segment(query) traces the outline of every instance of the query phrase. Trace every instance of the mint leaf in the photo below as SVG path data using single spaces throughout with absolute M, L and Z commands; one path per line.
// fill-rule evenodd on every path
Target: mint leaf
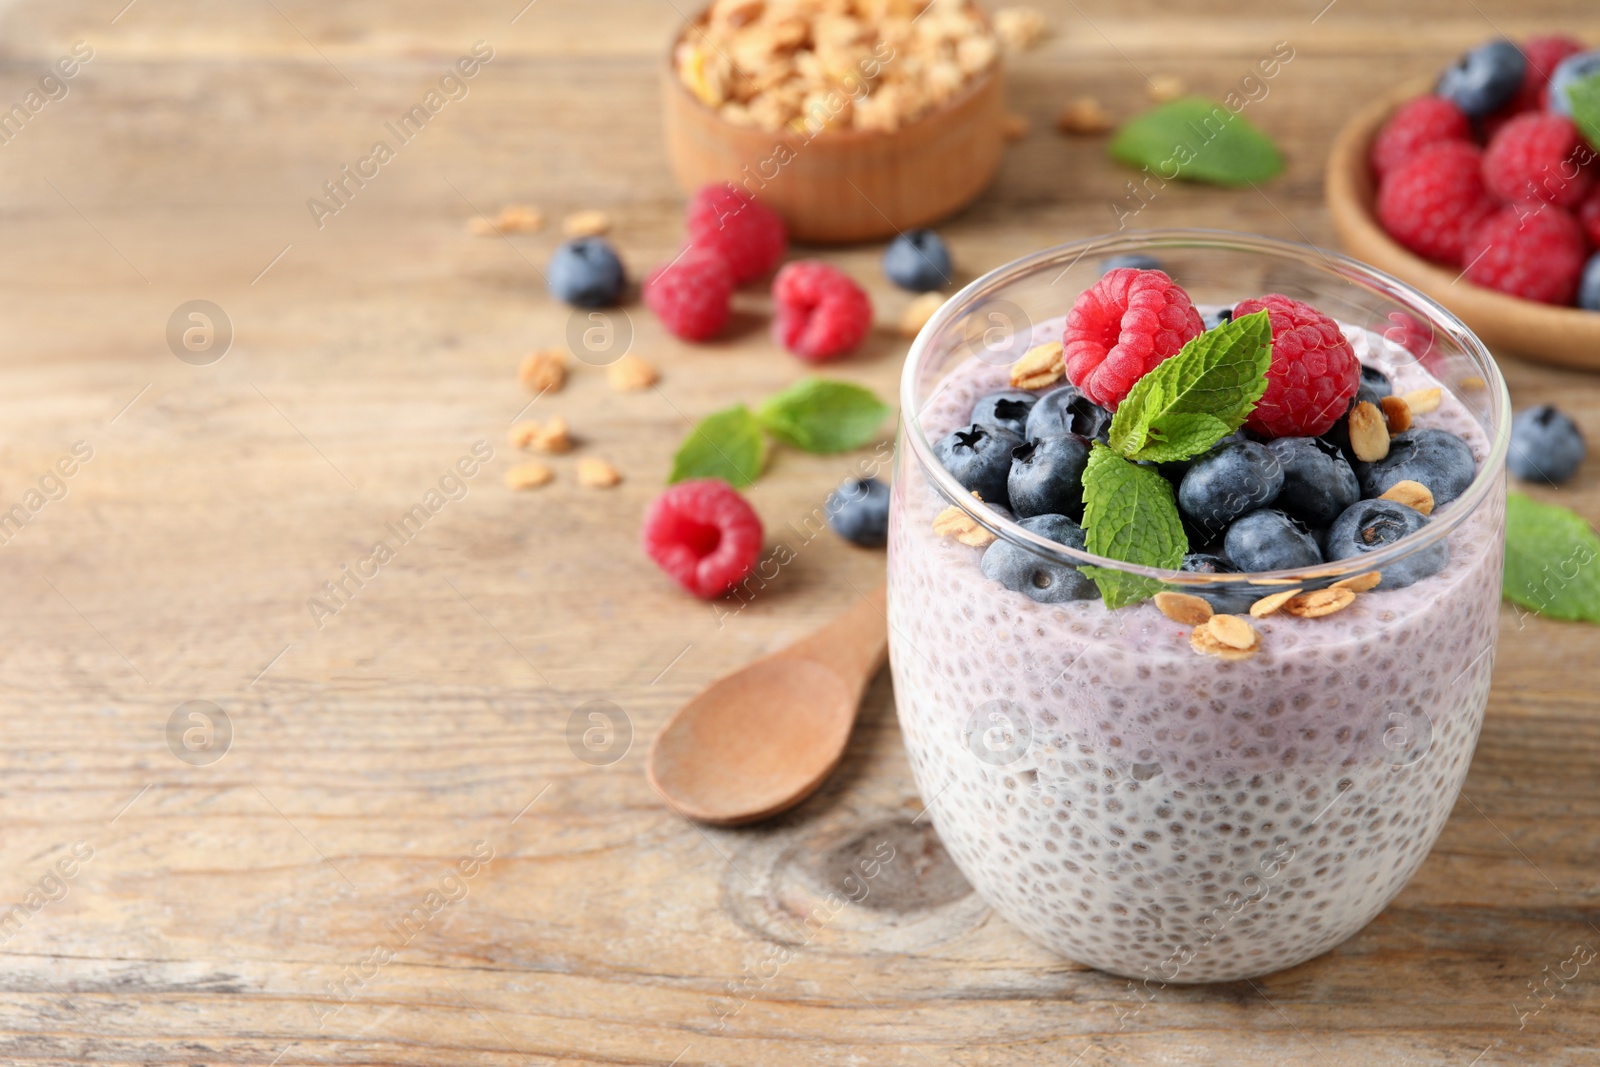
M 677 451 L 668 480 L 669 484 L 693 478 L 719 478 L 736 487 L 744 487 L 752 483 L 761 472 L 766 458 L 767 444 L 759 421 L 743 404 L 709 414 L 696 424 Z
M 1228 110 L 1224 105 L 1202 97 L 1187 97 L 1155 108 L 1131 120 L 1118 131 L 1108 146 L 1113 159 L 1138 167 L 1148 167 L 1160 179 L 1176 178 L 1232 186 L 1264 181 L 1278 175 L 1285 167 L 1281 154 L 1270 139 L 1241 116 Z
M 890 409 L 868 389 L 845 382 L 812 377 L 803 380 L 771 397 L 755 413 L 762 426 L 780 440 L 809 452 L 834 453 L 857 448 L 873 439 Z
M 1098 442 L 1093 446 L 1083 477 L 1085 509 L 1084 524 L 1087 551 L 1121 561 L 1176 570 L 1187 550 L 1187 541 L 1170 483 L 1155 469 L 1137 466 Z M 1109 609 L 1140 602 L 1162 588 L 1162 582 L 1106 568 L 1088 566 L 1081 568 L 1098 586 Z
M 1191 339 L 1182 350 L 1141 377 L 1117 407 L 1109 432 L 1110 445 L 1128 459 L 1158 462 L 1181 460 L 1202 452 L 1239 428 L 1265 392 L 1271 359 L 1271 324 L 1263 310 L 1220 325 Z
M 1574 121 L 1594 149 L 1600 150 L 1600 74 L 1595 74 L 1568 86 L 1566 91 L 1572 107 Z
M 1587 521 L 1568 509 L 1536 502 L 1521 493 L 1508 494 L 1506 517 L 1506 544 L 1503 590 L 1505 597 L 1542 615 L 1558 619 L 1600 622 L 1600 539 Z

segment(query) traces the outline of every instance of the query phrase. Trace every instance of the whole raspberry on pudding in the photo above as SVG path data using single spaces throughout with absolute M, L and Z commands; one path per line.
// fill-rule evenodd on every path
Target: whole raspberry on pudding
M 809 361 L 825 361 L 844 355 L 864 340 L 872 325 L 872 305 L 866 292 L 843 272 L 821 261 L 807 260 L 790 263 L 777 273 L 772 289 L 776 310 L 773 326 L 774 337 L 791 352 Z
M 1505 205 L 1474 230 L 1467 251 L 1469 262 L 1465 277 L 1477 284 L 1529 300 L 1558 304 L 1572 304 L 1584 267 L 1586 255 L 1585 237 L 1576 219 L 1564 210 L 1546 205 L 1514 205 Z
M 1293 437 L 1317 437 L 1328 431 L 1347 410 L 1360 385 L 1360 362 L 1336 322 L 1309 305 L 1281 294 L 1269 294 L 1240 302 L 1233 310 L 1234 319 L 1265 309 L 1272 328 L 1272 354 L 1265 393 L 1245 422 L 1246 428 L 1270 438 Z
M 1460 266 L 1468 235 L 1474 226 L 1494 210 L 1495 204 L 1482 178 L 1481 151 L 1472 144 L 1450 141 L 1426 146 L 1382 179 L 1375 208 L 1381 225 L 1402 245 L 1429 260 Z
M 658 268 L 647 277 L 642 290 L 643 300 L 673 334 L 686 340 L 703 341 L 717 334 L 729 319 L 734 282 L 729 266 L 721 256 L 705 249 L 689 248 L 674 260 Z
M 1595 158 L 1595 151 L 1589 147 L 1575 124 L 1565 116 L 1540 112 L 1532 112 L 1513 117 L 1491 140 L 1483 156 L 1484 177 L 1488 190 L 1503 200 L 1513 202 L 1546 202 L 1562 208 L 1574 208 L 1584 200 L 1593 186 L 1593 178 L 1583 166 Z
M 778 215 L 743 191 L 727 183 L 708 185 L 700 190 L 688 204 L 686 223 L 690 244 L 716 252 L 728 263 L 736 283 L 743 283 L 759 277 L 774 268 L 782 258 L 787 248 L 786 227 Z
M 1454 103 L 1436 95 L 1424 95 L 1408 101 L 1397 109 L 1374 139 L 1370 157 L 1374 173 L 1380 180 L 1429 144 L 1452 141 L 1471 143 L 1473 136 L 1471 124 L 1466 116 Z
M 761 521 L 745 499 L 726 482 L 714 479 L 684 481 L 668 488 L 649 506 L 642 531 L 643 548 L 653 561 L 689 592 L 706 600 L 719 596 L 747 576 L 759 556 L 763 535 Z
M 1136 381 L 1162 361 L 1178 353 L 1187 342 L 1204 331 L 1204 323 L 1185 290 L 1162 271 L 1119 268 L 1109 271 L 1094 285 L 1080 294 L 1067 318 L 1063 336 L 1063 358 L 1067 377 L 1091 402 L 1113 410 L 1128 393 Z

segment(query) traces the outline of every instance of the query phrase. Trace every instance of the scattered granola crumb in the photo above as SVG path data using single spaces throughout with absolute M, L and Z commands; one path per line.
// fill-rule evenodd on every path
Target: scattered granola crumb
M 549 454 L 559 454 L 571 451 L 572 443 L 566 419 L 557 415 L 543 424 L 536 421 L 524 421 L 513 424 L 508 435 L 509 443 L 516 447 Z
M 617 391 L 626 392 L 640 391 L 649 387 L 659 381 L 659 374 L 653 365 L 639 357 L 630 354 L 624 356 L 606 368 L 607 379 L 610 386 Z
M 1276 612 L 1289 600 L 1301 593 L 1301 589 L 1297 587 L 1266 596 L 1254 602 L 1249 609 L 1249 614 L 1256 618 L 1264 618 Z
M 1009 51 L 1023 51 L 1031 48 L 1043 38 L 1049 28 L 1045 16 L 1035 7 L 1004 7 L 996 11 L 993 17 L 994 30 L 1003 48 Z
M 1407 431 L 1412 423 L 1412 411 L 1403 396 L 1383 396 L 1379 403 L 1390 436 Z
M 1230 614 L 1215 614 L 1207 620 L 1206 625 L 1212 636 L 1225 645 L 1240 650 L 1252 649 L 1259 641 L 1259 636 L 1252 626 L 1241 617 Z
M 612 223 L 608 215 L 598 210 L 583 210 L 567 216 L 563 224 L 563 231 L 570 238 L 600 236 L 610 231 Z
M 1187 88 L 1185 82 L 1181 78 L 1171 75 L 1158 75 L 1148 80 L 1147 95 L 1153 101 L 1160 103 L 1169 102 L 1183 96 Z
M 899 321 L 899 331 L 906 336 L 915 336 L 946 301 L 946 296 L 937 292 L 930 292 L 918 296 L 908 304 Z
M 526 205 L 508 205 L 499 212 L 492 225 L 481 229 L 474 228 L 474 232 L 487 236 L 499 233 L 534 233 L 542 229 L 545 221 L 543 212 L 537 208 Z M 477 222 L 484 222 L 480 217 Z
M 1439 386 L 1410 391 L 1402 395 L 1413 414 L 1424 414 L 1434 411 L 1440 406 L 1442 394 Z
M 1348 587 L 1331 586 L 1331 587 L 1302 594 L 1289 600 L 1283 608 L 1288 614 L 1303 618 L 1316 618 L 1332 614 L 1348 606 L 1356 599 L 1356 593 Z
M 1065 376 L 1062 341 L 1044 343 L 1029 350 L 1010 367 L 1010 383 L 1015 389 L 1042 389 L 1059 381 Z
M 1378 585 L 1381 581 L 1381 572 L 1375 571 L 1359 575 L 1352 576 L 1333 583 L 1331 588 L 1340 589 L 1347 589 L 1356 593 L 1369 591 Z
M 1197 626 L 1191 631 L 1190 640 L 1191 647 L 1195 652 L 1232 661 L 1242 660 L 1254 655 L 1260 646 L 1259 635 L 1246 621 L 1230 615 L 1213 615 L 1206 623 Z M 1241 648 L 1236 642 L 1244 640 L 1247 630 L 1250 643 Z M 1218 623 L 1220 619 L 1232 621 Z
M 1381 495 L 1381 499 L 1390 500 L 1411 508 L 1425 515 L 1431 515 L 1435 505 L 1433 494 L 1424 484 L 1409 479 L 1397 482 Z
M 1155 594 L 1153 598 L 1156 607 L 1168 618 L 1175 622 L 1192 626 L 1206 622 L 1214 613 L 1210 604 L 1203 598 L 1189 594 L 1171 591 L 1162 591 Z
M 518 382 L 531 392 L 540 393 L 560 390 L 565 381 L 567 357 L 564 350 L 557 348 L 548 348 L 529 353 L 524 358 L 518 370 Z
M 593 488 L 606 488 L 615 486 L 622 481 L 622 475 L 613 465 L 603 459 L 595 457 L 584 457 L 577 462 L 577 479 L 580 485 Z
M 1379 461 L 1388 455 L 1390 443 L 1389 433 L 1379 408 L 1366 400 L 1355 405 L 1348 418 L 1348 425 L 1351 448 L 1357 459 L 1367 463 Z
M 1005 140 L 1014 142 L 1025 138 L 1031 130 L 1031 123 L 1025 116 L 1015 113 L 1008 113 L 1003 117 L 1002 128 L 1002 134 Z
M 961 544 L 977 548 L 985 548 L 997 538 L 960 508 L 952 505 L 939 513 L 933 520 L 932 527 L 936 534 L 942 537 L 952 537 Z
M 505 485 L 510 489 L 519 490 L 541 487 L 551 482 L 555 476 L 550 468 L 538 461 L 528 461 L 507 469 L 503 476 Z
M 1064 134 L 1080 136 L 1096 135 L 1109 131 L 1113 125 L 1111 118 L 1097 98 L 1090 96 L 1082 96 L 1068 103 L 1059 114 L 1056 124 L 1058 130 Z

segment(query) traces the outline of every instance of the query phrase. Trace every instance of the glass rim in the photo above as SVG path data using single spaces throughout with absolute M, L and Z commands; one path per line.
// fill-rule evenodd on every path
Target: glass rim
M 920 330 L 909 349 L 901 377 L 900 397 L 902 437 L 923 471 L 946 500 L 995 536 L 1050 560 L 1073 566 L 1090 565 L 1157 580 L 1176 586 L 1209 588 L 1254 585 L 1326 584 L 1330 580 L 1381 569 L 1444 540 L 1480 507 L 1500 480 L 1509 446 L 1510 399 L 1504 379 L 1489 349 L 1457 316 L 1431 297 L 1395 277 L 1342 254 L 1307 244 L 1229 230 L 1198 228 L 1166 228 L 1103 235 L 1047 248 L 1010 262 L 979 277 L 950 297 Z M 916 389 L 934 337 L 992 291 L 1047 269 L 1067 270 L 1090 254 L 1111 255 L 1162 249 L 1217 249 L 1291 259 L 1381 292 L 1424 320 L 1435 335 L 1447 336 L 1474 362 L 1488 394 L 1489 451 L 1466 490 L 1447 504 L 1447 510 L 1420 529 L 1377 551 L 1308 567 L 1246 573 L 1208 574 L 1163 569 L 1120 561 L 1067 546 L 1033 533 L 970 494 L 938 461 L 923 428 Z

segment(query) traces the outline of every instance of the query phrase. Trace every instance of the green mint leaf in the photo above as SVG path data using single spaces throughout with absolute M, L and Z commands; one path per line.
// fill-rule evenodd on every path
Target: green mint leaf
M 1594 74 L 1567 87 L 1567 94 L 1572 107 L 1573 119 L 1592 147 L 1600 151 L 1600 74 Z
M 769 398 L 757 411 L 758 420 L 773 436 L 784 442 L 809 452 L 832 453 L 858 448 L 873 439 L 890 409 L 868 389 L 850 383 L 813 377 L 805 379 Z
M 765 462 L 767 446 L 760 422 L 743 404 L 709 414 L 696 424 L 677 451 L 668 480 L 669 484 L 696 478 L 719 478 L 736 487 L 748 486 L 760 475 Z
M 1144 112 L 1120 128 L 1108 146 L 1112 158 L 1136 167 L 1147 167 L 1159 180 L 1184 179 L 1229 186 L 1265 181 L 1282 172 L 1284 160 L 1273 142 L 1252 124 L 1220 103 L 1201 97 L 1186 97 Z
M 1525 495 L 1513 492 L 1507 496 L 1504 597 L 1541 615 L 1559 619 L 1600 622 L 1600 539 L 1586 520 L 1566 508 L 1538 503 Z
M 1141 377 L 1117 407 L 1109 433 L 1110 445 L 1128 459 L 1158 462 L 1181 460 L 1204 451 L 1239 428 L 1265 392 L 1271 359 L 1271 325 L 1264 310 L 1219 325 L 1190 340 L 1183 349 Z
M 1094 444 L 1083 477 L 1085 507 L 1084 524 L 1087 551 L 1105 557 L 1153 567 L 1177 569 L 1188 547 L 1170 483 L 1155 469 L 1137 466 L 1102 444 Z M 1109 609 L 1140 602 L 1163 588 L 1159 581 L 1100 567 L 1083 567 L 1083 572 L 1096 582 Z

